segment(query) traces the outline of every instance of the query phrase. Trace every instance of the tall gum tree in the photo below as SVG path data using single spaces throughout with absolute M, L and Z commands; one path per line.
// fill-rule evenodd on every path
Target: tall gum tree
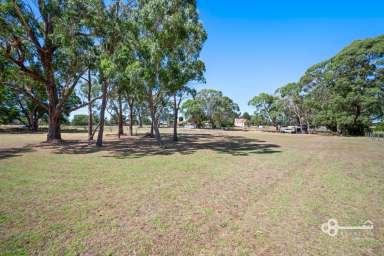
M 105 120 L 105 113 L 107 106 L 108 96 L 108 92 L 118 85 L 116 78 L 116 69 L 114 61 L 114 56 L 118 48 L 123 42 L 123 35 L 130 31 L 126 29 L 127 19 L 127 11 L 131 8 L 122 1 L 114 1 L 109 6 L 105 6 L 100 13 L 100 17 L 104 21 L 96 25 L 98 33 L 100 33 L 100 46 L 99 48 L 101 52 L 99 70 L 99 75 L 102 82 L 102 98 L 100 110 L 100 118 L 99 129 L 96 144 L 99 147 L 103 146 L 103 139 Z
M 60 119 L 66 104 L 70 99 L 78 82 L 86 69 L 84 65 L 83 53 L 86 48 L 92 44 L 92 38 L 88 35 L 89 29 L 86 25 L 86 20 L 94 15 L 93 11 L 98 2 L 88 1 L 59 1 L 55 0 L 47 1 L 37 1 L 37 5 L 31 6 L 29 1 L 9 0 L 0 2 L 0 53 L 14 67 L 19 75 L 27 76 L 35 81 L 31 86 L 40 86 L 46 90 L 48 103 L 38 102 L 48 110 L 48 127 L 47 142 L 61 142 Z M 18 85 L 9 81 L 8 86 L 18 87 Z M 84 106 L 83 105 L 73 107 L 72 111 Z
M 329 60 L 324 61 L 309 68 L 300 81 L 306 92 L 306 97 L 309 101 L 314 109 L 314 118 L 318 125 L 325 125 L 330 129 L 341 134 L 350 135 L 363 135 L 373 123 L 383 119 L 384 79 L 384 35 L 363 40 L 357 40 L 353 42 Z
M 169 67 L 168 63 L 172 58 L 174 51 L 183 48 L 187 51 L 193 52 L 197 57 L 207 36 L 202 24 L 199 19 L 195 0 L 188 0 L 184 1 L 174 0 L 139 0 L 137 6 L 137 10 L 135 19 L 137 20 L 136 33 L 137 44 L 135 44 L 135 50 L 136 62 L 130 65 L 130 68 L 139 68 L 144 78 L 143 88 L 152 121 L 155 138 L 162 147 L 163 144 L 158 126 L 159 114 L 159 110 L 164 101 L 164 97 L 169 91 L 169 83 L 166 83 L 162 74 L 167 73 Z M 181 88 L 184 84 L 178 84 L 176 86 Z M 176 92 L 178 88 L 172 88 Z

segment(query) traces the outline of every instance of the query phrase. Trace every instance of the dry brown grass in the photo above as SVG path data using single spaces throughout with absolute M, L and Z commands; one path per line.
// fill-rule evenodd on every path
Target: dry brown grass
M 105 147 L 101 149 L 86 145 L 84 133 L 64 133 L 65 144 L 58 146 L 41 143 L 45 134 L 0 134 L 0 254 L 63 255 L 308 255 L 377 255 L 384 251 L 384 160 L 384 143 L 361 138 L 330 137 L 311 135 L 287 135 L 247 131 L 181 130 L 181 140 L 174 145 L 166 135 L 167 148 L 161 151 L 152 139 L 139 136 L 118 138 L 112 134 L 107 134 Z M 335 239 L 321 232 L 320 225 L 332 217 L 336 218 L 341 225 L 359 225 L 369 218 L 374 224 L 374 229 L 366 231 L 341 231 Z

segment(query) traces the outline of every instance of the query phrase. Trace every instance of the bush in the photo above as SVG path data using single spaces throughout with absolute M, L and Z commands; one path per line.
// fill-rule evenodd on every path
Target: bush
M 377 131 L 384 131 L 384 121 L 381 122 L 375 125 L 374 129 L 372 130 Z
M 84 126 L 88 125 L 88 115 L 82 114 L 77 114 L 79 115 L 74 115 L 72 122 L 71 120 L 71 125 L 78 126 Z M 99 120 L 98 116 L 94 115 L 93 118 L 93 124 L 97 124 L 99 121 Z

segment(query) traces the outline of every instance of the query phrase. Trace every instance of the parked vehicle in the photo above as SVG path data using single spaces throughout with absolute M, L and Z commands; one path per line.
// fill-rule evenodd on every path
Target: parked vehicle
M 303 126 L 292 126 L 282 127 L 280 128 L 280 132 L 285 133 L 292 133 L 290 134 L 299 133 L 307 133 L 308 131 L 308 129 L 306 125 L 301 125 Z
M 296 127 L 294 126 L 290 126 L 286 127 L 282 127 L 280 128 L 280 132 L 285 133 L 296 133 Z

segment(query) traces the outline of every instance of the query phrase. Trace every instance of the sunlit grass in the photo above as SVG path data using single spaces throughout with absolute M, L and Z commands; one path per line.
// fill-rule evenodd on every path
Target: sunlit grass
M 44 140 L 45 134 L 0 134 L 1 157 L 0 162 L 0 255 L 74 255 L 81 254 L 120 255 L 124 254 L 139 255 L 250 255 L 258 254 L 275 255 L 309 255 L 376 255 L 384 250 L 383 216 L 384 194 L 384 148 L 382 143 L 369 141 L 365 138 L 347 138 L 306 135 L 288 135 L 254 132 L 195 130 L 184 130 L 179 143 L 175 145 L 169 142 L 166 155 L 154 144 L 145 145 L 146 152 L 134 150 L 141 145 L 141 139 L 124 137 L 120 144 L 111 144 L 118 139 L 113 135 L 107 135 L 106 148 L 94 151 L 80 151 L 76 145 L 52 147 L 40 146 L 39 142 Z M 320 225 L 330 218 L 335 218 L 343 225 L 359 225 L 369 218 L 374 224 L 374 231 L 340 231 L 335 239 L 321 232 Z M 85 133 L 62 134 L 65 139 L 86 139 Z M 188 134 L 194 134 L 199 143 L 192 144 Z

